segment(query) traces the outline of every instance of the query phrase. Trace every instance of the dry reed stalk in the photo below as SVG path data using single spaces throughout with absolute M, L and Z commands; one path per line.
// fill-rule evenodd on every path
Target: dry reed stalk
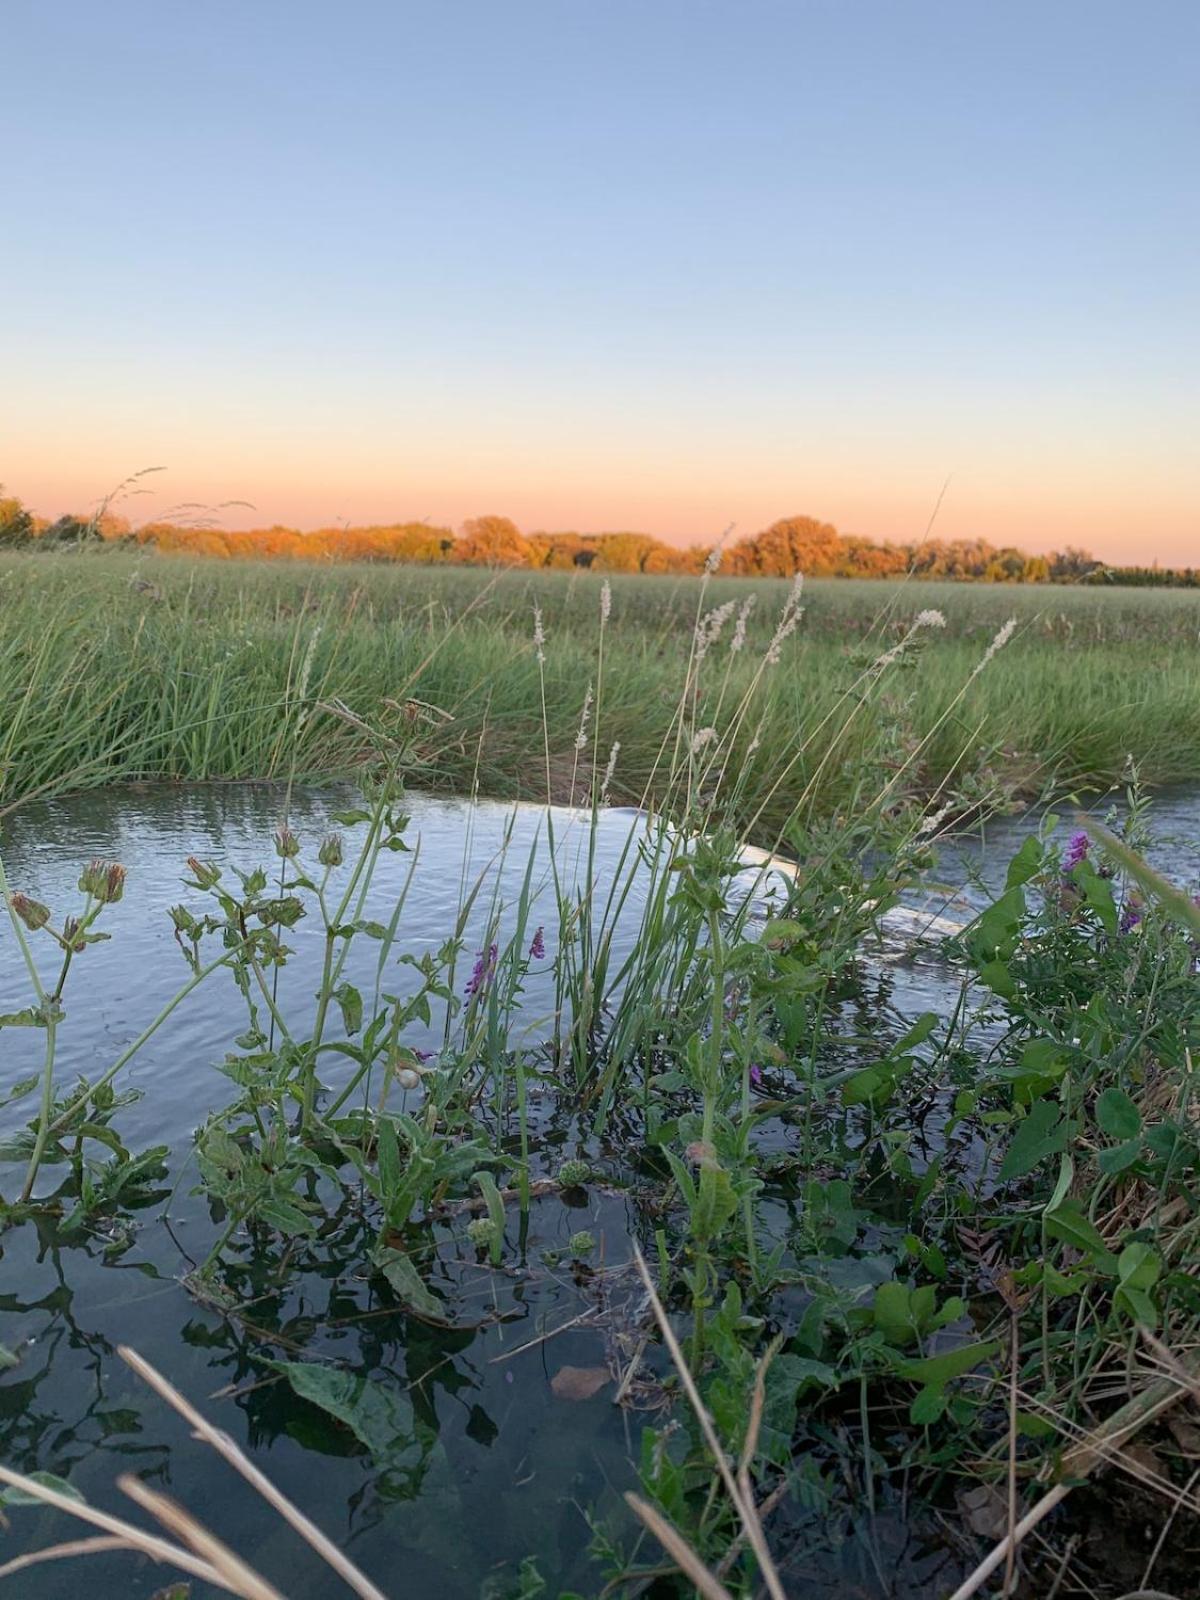
M 1184 1365 L 1168 1354 L 1172 1375 L 1156 1380 L 1112 1415 L 1062 1460 L 1061 1481 L 1046 1493 L 957 1588 L 949 1600 L 970 1600 L 1021 1541 L 1068 1495 L 1075 1482 L 1087 1477 L 1095 1467 L 1109 1463 L 1133 1434 L 1175 1403 L 1200 1388 L 1200 1356 Z M 1154 1338 L 1141 1329 L 1143 1338 Z
M 151 1489 L 139 1479 L 124 1473 L 117 1481 L 122 1491 L 156 1518 L 162 1525 L 181 1539 L 218 1573 L 223 1586 L 243 1600 L 286 1600 L 279 1590 L 265 1580 L 179 1504 L 160 1492 Z
M 126 1363 L 191 1425 L 196 1436 L 214 1448 L 289 1524 L 343 1580 L 361 1600 L 387 1600 L 383 1594 L 312 1521 L 296 1508 L 244 1454 L 229 1436 L 208 1422 L 151 1364 L 127 1346 L 118 1346 L 118 1352 Z
M 701 1398 L 637 1244 L 633 1248 L 634 1258 L 664 1340 L 734 1509 L 742 1525 L 772 1600 L 786 1600 L 786 1595 L 767 1546 L 751 1494 L 744 1495 L 721 1445 L 711 1418 Z M 762 1403 L 760 1398 L 758 1404 L 760 1417 Z M 748 1485 L 748 1469 L 744 1475 Z
M 709 1571 L 687 1542 L 653 1507 L 632 1492 L 626 1492 L 624 1498 L 631 1509 L 669 1554 L 679 1568 L 707 1600 L 733 1600 L 728 1591 Z
M 187 1550 L 172 1544 L 134 1525 L 67 1496 L 31 1478 L 0 1465 L 0 1481 L 18 1489 L 40 1501 L 114 1535 L 128 1547 L 149 1556 L 154 1560 L 177 1568 L 229 1592 L 234 1592 L 216 1569 Z M 0 1569 L 1 1577 L 8 1569 Z

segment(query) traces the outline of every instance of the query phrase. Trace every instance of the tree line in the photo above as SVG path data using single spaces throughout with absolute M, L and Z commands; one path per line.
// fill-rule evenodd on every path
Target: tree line
M 233 532 L 203 519 L 157 520 L 135 526 L 108 508 L 90 516 L 66 515 L 52 522 L 36 517 L 17 499 L 0 495 L 0 545 L 58 548 L 101 542 L 152 546 L 165 552 L 224 559 L 266 559 L 437 564 L 641 574 L 698 574 L 713 563 L 712 546 L 675 547 L 644 533 L 522 532 L 511 519 L 496 514 L 470 518 L 457 530 L 423 521 L 324 528 L 309 533 L 282 526 Z M 731 576 L 895 577 L 906 576 L 1003 583 L 1099 582 L 1200 587 L 1200 570 L 1108 566 L 1074 546 L 1046 555 L 1033 555 L 1014 546 L 996 547 L 981 539 L 925 539 L 909 543 L 881 541 L 841 533 L 831 524 L 804 515 L 781 518 L 753 536 L 728 541 L 720 553 L 718 571 Z

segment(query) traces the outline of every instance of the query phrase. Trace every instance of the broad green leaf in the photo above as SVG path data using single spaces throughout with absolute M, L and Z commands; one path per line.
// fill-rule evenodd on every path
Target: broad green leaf
M 318 1407 L 350 1430 L 378 1462 L 382 1463 L 401 1452 L 411 1441 L 414 1411 L 405 1395 L 369 1379 L 317 1363 L 272 1361 L 267 1364 L 283 1374 L 297 1396 Z
M 929 1357 L 905 1362 L 898 1368 L 900 1376 L 912 1381 L 941 1385 L 972 1370 L 995 1355 L 1000 1348 L 999 1341 L 982 1341 L 953 1348 Z
M 421 1315 L 442 1323 L 446 1322 L 446 1307 L 426 1286 L 411 1258 L 403 1252 L 388 1246 L 381 1245 L 374 1251 L 373 1262 L 402 1303 Z
M 361 995 L 355 987 L 346 981 L 333 991 L 333 996 L 339 1004 L 346 1033 L 350 1036 L 355 1035 L 361 1027 L 363 1016 L 363 1003 Z
M 907 1053 L 926 1040 L 936 1028 L 939 1019 L 937 1013 L 927 1010 L 920 1015 L 912 1028 L 894 1045 L 889 1053 L 895 1057 Z
M 1115 1270 L 1115 1258 L 1100 1233 L 1074 1201 L 1065 1201 L 1044 1218 L 1045 1231 L 1049 1237 L 1066 1243 L 1083 1252 L 1106 1271 Z
M 1004 1181 L 1023 1176 L 1034 1170 L 1048 1156 L 1064 1149 L 1067 1141 L 1068 1125 L 1058 1105 L 1051 1100 L 1037 1100 L 1032 1106 L 1017 1130 L 1005 1153 L 999 1169 L 999 1178 Z
M 1127 1312 L 1134 1320 L 1151 1328 L 1157 1327 L 1158 1321 L 1158 1311 L 1151 1297 L 1143 1290 L 1123 1284 L 1115 1293 L 1114 1304 Z
M 1141 1132 L 1142 1120 L 1136 1104 L 1128 1094 L 1116 1087 L 1105 1090 L 1099 1097 L 1096 1104 L 1096 1118 L 1101 1130 L 1111 1138 L 1122 1141 L 1135 1139 Z
M 1010 861 L 1006 876 L 1006 889 L 1011 890 L 1022 885 L 1035 875 L 1041 863 L 1043 852 L 1042 841 L 1035 835 L 1030 835 L 1023 842 L 1019 849 Z
M 910 1421 L 917 1426 L 931 1425 L 940 1419 L 947 1407 L 947 1399 L 943 1384 L 931 1384 L 922 1388 L 912 1400 L 909 1410 Z
M 1118 1258 L 1117 1271 L 1122 1288 L 1142 1290 L 1149 1290 L 1159 1278 L 1162 1268 L 1162 1258 L 1149 1244 L 1134 1242 L 1125 1247 Z
M 995 994 L 1006 999 L 1012 999 L 1016 994 L 1017 988 L 1007 964 L 997 959 L 982 964 L 978 971 L 979 980 Z
M 879 1285 L 876 1291 L 872 1309 L 875 1326 L 883 1333 L 890 1343 L 901 1346 L 912 1342 L 917 1333 L 912 1304 L 912 1293 L 907 1286 L 895 1279 Z
M 1142 1142 L 1139 1137 L 1125 1143 L 1104 1148 L 1098 1152 L 1097 1163 L 1101 1171 L 1107 1175 L 1115 1175 L 1125 1170 L 1136 1162 L 1141 1154 Z

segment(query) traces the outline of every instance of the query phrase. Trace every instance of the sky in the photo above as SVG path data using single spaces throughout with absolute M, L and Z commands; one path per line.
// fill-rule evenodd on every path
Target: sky
M 124 506 L 139 521 L 181 502 L 251 501 L 224 514 L 226 527 L 511 515 L 524 529 L 640 530 L 685 543 L 803 513 L 874 538 L 920 538 L 948 478 L 934 532 L 1044 550 L 1079 543 L 1114 561 L 1200 562 L 1200 6 L 1193 0 L 967 0 L 299 0 L 165 5 L 159 0 L 5 0 L 1 10 L 0 480 L 42 514 L 85 509 L 127 474 L 155 465 L 154 493 Z

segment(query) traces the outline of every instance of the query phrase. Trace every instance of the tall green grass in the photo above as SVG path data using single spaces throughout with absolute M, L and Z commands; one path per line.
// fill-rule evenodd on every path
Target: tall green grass
M 333 774 L 351 769 L 364 752 L 352 725 L 319 709 L 335 698 L 363 717 L 420 724 L 410 781 L 506 797 L 569 799 L 620 742 L 609 798 L 631 803 L 654 795 L 695 628 L 699 579 L 613 578 L 601 718 L 591 726 L 582 768 L 574 746 L 600 632 L 600 577 L 391 567 L 195 562 L 117 550 L 67 555 L 8 555 L 0 565 L 0 808 L 47 790 L 134 778 L 197 780 Z M 739 816 L 776 824 L 802 800 L 809 811 L 831 814 L 851 802 L 865 762 L 877 775 L 902 766 L 906 785 L 965 800 L 996 783 L 1018 788 L 1115 779 L 1132 753 L 1150 783 L 1200 778 L 1200 597 L 1189 593 L 823 581 L 807 586 L 804 615 L 775 668 L 760 670 L 790 586 L 770 580 L 712 582 L 706 608 L 756 597 L 741 652 L 732 654 L 733 616 L 713 645 L 693 695 L 694 729 L 723 721 L 754 682 L 754 702 L 731 756 L 740 771 Z M 901 674 L 865 706 L 833 751 L 815 730 L 924 607 L 942 609 L 948 626 L 922 637 L 920 676 Z M 963 695 L 962 686 L 1006 617 L 1018 618 L 1016 636 Z M 544 678 L 532 645 L 534 604 L 542 609 L 547 637 Z

